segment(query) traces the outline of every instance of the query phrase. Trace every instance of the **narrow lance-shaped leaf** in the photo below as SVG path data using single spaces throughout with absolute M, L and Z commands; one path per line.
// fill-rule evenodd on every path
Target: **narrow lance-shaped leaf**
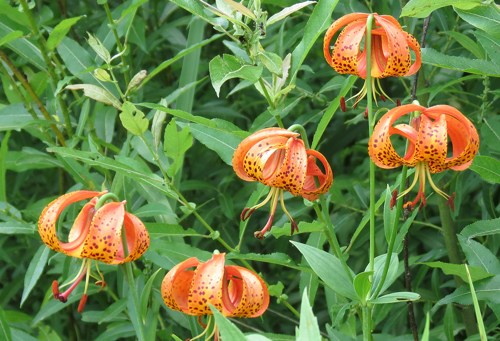
M 54 50 L 68 33 L 72 26 L 76 24 L 81 18 L 85 17 L 85 15 L 81 16 L 70 18 L 65 19 L 55 26 L 53 30 L 51 31 L 47 40 L 47 48 L 50 50 Z
M 298 3 L 291 6 L 285 8 L 279 12 L 273 15 L 267 20 L 266 25 L 268 26 L 280 21 L 281 20 L 287 17 L 297 11 L 311 4 L 316 3 L 316 1 L 307 1 L 299 3 Z
M 99 102 L 105 103 L 106 104 L 111 105 L 119 110 L 121 107 L 121 103 L 112 93 L 105 89 L 101 87 L 91 84 L 75 84 L 73 85 L 69 85 L 64 88 L 67 90 L 84 90 L 84 95 Z
M 442 0 L 438 1 L 434 0 L 411 0 L 404 6 L 401 13 L 401 17 L 407 16 L 411 17 L 424 18 L 434 11 L 440 8 L 453 5 L 458 8 L 466 9 L 470 9 L 477 6 L 481 5 L 481 0 Z

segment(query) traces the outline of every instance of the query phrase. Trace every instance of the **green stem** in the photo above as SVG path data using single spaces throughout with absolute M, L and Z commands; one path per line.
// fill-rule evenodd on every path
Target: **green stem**
M 371 14 L 367 17 L 365 43 L 366 59 L 366 76 L 367 102 L 369 137 L 373 134 L 374 124 L 373 103 L 371 65 L 372 34 L 373 14 Z M 375 205 L 376 201 L 375 196 L 375 164 L 370 160 L 369 169 L 369 187 L 370 191 L 369 200 L 369 214 L 370 218 L 369 231 L 369 270 L 374 273 L 375 245 Z M 366 306 L 361 309 L 363 309 L 362 319 L 363 329 L 363 340 L 369 341 L 372 340 L 371 323 L 372 323 L 371 314 L 371 309 Z
M 127 67 L 129 65 L 126 61 L 124 53 L 123 53 L 125 48 L 120 39 L 118 33 L 116 29 L 116 25 L 111 13 L 107 0 L 103 5 L 104 7 L 109 24 L 111 30 L 115 39 L 117 46 L 118 51 L 120 54 L 120 58 L 123 65 L 126 68 L 124 74 L 125 82 L 127 85 L 130 81 L 129 71 Z
M 303 141 L 306 149 L 309 149 L 310 147 L 308 140 L 307 134 L 304 127 L 300 124 L 292 124 L 287 130 L 291 131 L 295 131 L 301 134 L 301 138 Z
M 366 74 L 367 104 L 368 115 L 369 135 L 370 137 L 373 132 L 374 124 L 372 88 L 371 63 L 371 43 L 372 33 L 371 35 L 373 20 L 373 14 L 370 14 L 367 19 L 366 28 L 365 44 L 366 56 Z M 369 169 L 370 197 L 370 203 L 369 207 L 370 219 L 370 232 L 369 266 L 370 271 L 374 271 L 375 247 L 375 165 L 371 160 Z
M 371 308 L 367 306 L 363 306 L 362 309 L 362 325 L 363 337 L 363 341 L 370 341 L 372 340 L 371 327 Z

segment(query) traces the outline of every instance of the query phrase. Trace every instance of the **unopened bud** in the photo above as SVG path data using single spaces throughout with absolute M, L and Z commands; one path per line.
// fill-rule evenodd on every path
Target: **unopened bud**
M 129 83 L 127 89 L 127 93 L 137 88 L 147 76 L 147 72 L 146 70 L 142 70 L 135 74 Z
M 110 82 L 112 81 L 110 76 L 108 72 L 106 70 L 99 68 L 95 70 L 94 69 L 93 75 L 99 80 L 105 82 Z

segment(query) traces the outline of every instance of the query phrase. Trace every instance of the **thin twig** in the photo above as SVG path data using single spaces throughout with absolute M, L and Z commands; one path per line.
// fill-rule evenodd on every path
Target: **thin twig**
M 426 36 L 428 29 L 432 13 L 427 17 L 425 19 L 423 25 L 422 35 L 420 45 L 421 48 L 424 48 L 426 43 Z M 412 87 L 411 98 L 410 102 L 413 102 L 416 98 L 416 94 L 418 86 L 418 79 L 420 71 L 419 69 L 415 74 L 413 80 Z
M 412 280 L 411 271 L 410 271 L 408 258 L 409 254 L 408 245 L 409 241 L 408 234 L 404 237 L 403 251 L 404 259 L 405 287 L 407 292 L 412 292 L 412 283 L 411 285 Z M 413 301 L 407 301 L 408 311 L 408 321 L 413 335 L 414 341 L 418 341 L 419 339 L 417 326 L 414 311 Z

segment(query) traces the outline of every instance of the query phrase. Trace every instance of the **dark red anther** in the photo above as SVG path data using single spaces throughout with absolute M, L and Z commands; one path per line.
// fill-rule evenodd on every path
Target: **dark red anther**
M 401 106 L 401 102 L 400 99 L 397 99 L 396 102 L 396 106 L 399 106 L 397 107 Z
M 398 190 L 396 189 L 392 192 L 392 196 L 390 202 L 390 209 L 392 209 L 396 204 L 397 200 Z
M 87 300 L 88 296 L 87 294 L 83 294 L 80 300 L 77 310 L 80 313 L 82 313 L 85 307 Z
M 364 119 L 368 119 L 368 106 L 365 110 L 363 115 Z
M 346 105 L 344 96 L 341 96 L 340 101 L 340 107 L 342 111 L 342 112 L 346 112 Z
M 447 202 L 451 210 L 454 211 L 455 208 L 454 201 L 456 195 L 455 191 L 448 199 Z
M 269 217 L 267 222 L 263 229 L 254 233 L 254 236 L 259 239 L 263 239 L 266 232 L 271 229 L 274 218 L 274 214 L 271 214 Z
M 386 101 L 386 97 L 382 94 L 381 93 L 380 98 L 384 103 Z
M 293 220 L 291 220 L 291 235 L 293 235 L 295 231 L 296 232 L 297 232 L 298 234 L 299 230 L 297 223 Z
M 60 294 L 58 282 L 59 281 L 55 280 L 52 283 L 52 289 L 53 295 L 55 299 L 59 299 Z

